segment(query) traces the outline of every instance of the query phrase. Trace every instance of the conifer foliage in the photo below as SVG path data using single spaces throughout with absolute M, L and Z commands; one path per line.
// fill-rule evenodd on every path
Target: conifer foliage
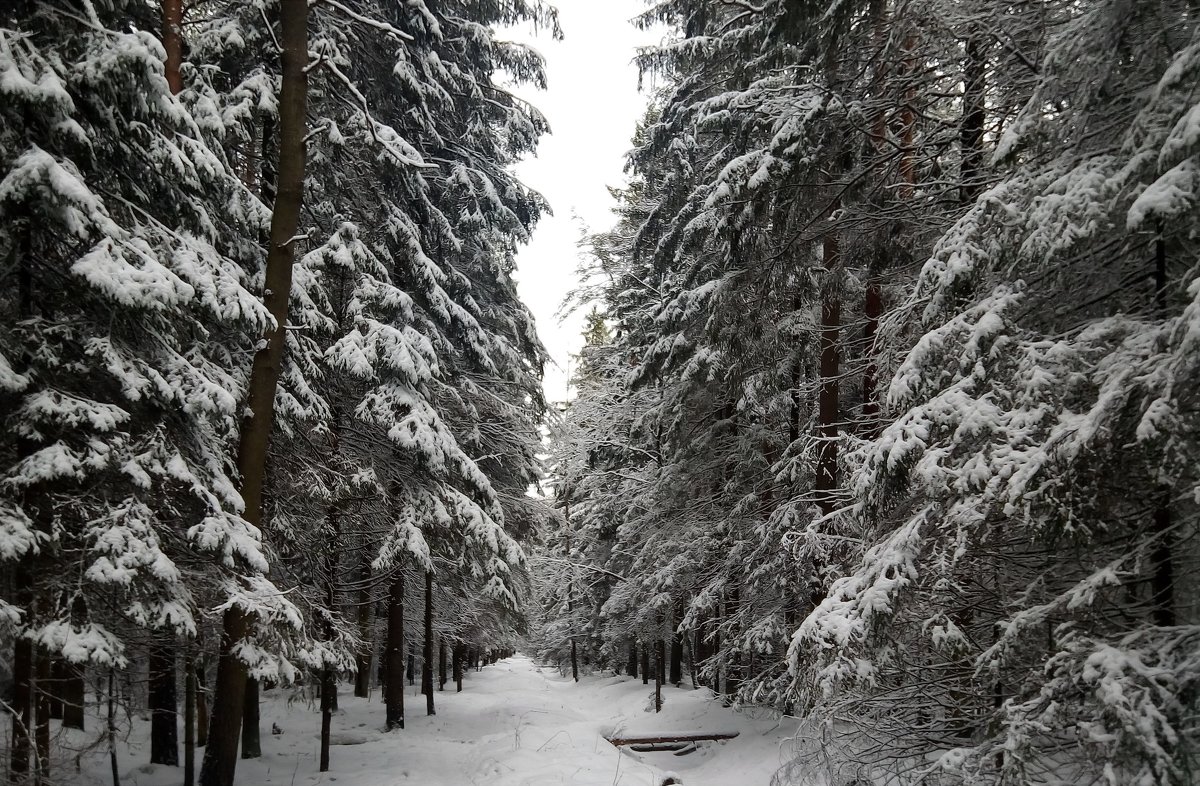
M 515 253 L 545 209 L 542 199 L 514 178 L 509 167 L 549 129 L 540 113 L 501 88 L 502 78 L 542 83 L 541 59 L 496 35 L 499 26 L 531 24 L 557 32 L 554 10 L 537 2 L 410 2 L 117 2 L 14 3 L 0 12 L 0 609 L 0 635 L 13 679 L 11 773 L 15 783 L 49 781 L 49 700 L 89 705 L 115 697 L 83 690 L 82 680 L 150 666 L 155 717 L 177 712 L 176 683 L 185 689 L 190 724 L 199 682 L 213 689 L 201 784 L 232 784 L 238 754 L 255 755 L 258 683 L 310 678 L 321 683 L 327 713 L 340 675 L 357 668 L 373 674 L 376 646 L 398 634 L 374 623 L 373 610 L 406 571 L 413 599 L 425 573 L 438 577 L 428 617 L 457 654 L 509 646 L 520 619 L 526 564 L 520 543 L 544 517 L 524 491 L 536 477 L 542 348 L 512 280 Z M 178 762 L 174 734 L 155 741 L 155 761 Z M 411 625 L 399 645 L 415 653 L 426 634 Z
M 538 557 L 563 577 L 543 584 L 548 654 L 577 641 L 589 657 L 632 673 L 679 637 L 698 680 L 734 704 L 768 706 L 799 718 L 803 728 L 787 778 L 805 782 L 816 766 L 836 783 L 1191 783 L 1198 774 L 1196 551 L 1197 246 L 1196 15 L 1184 3 L 993 3 L 662 0 L 639 20 L 674 31 L 640 58 L 661 89 L 633 139 L 629 188 L 616 193 L 619 222 L 591 239 L 579 304 L 598 304 L 611 335 L 586 347 L 554 457 L 562 519 Z

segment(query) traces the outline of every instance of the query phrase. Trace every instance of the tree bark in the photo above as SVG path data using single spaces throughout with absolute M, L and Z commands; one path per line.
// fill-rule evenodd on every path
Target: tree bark
M 984 135 L 986 116 L 986 38 L 972 25 L 964 45 L 962 118 L 960 124 L 961 157 L 959 175 L 960 200 L 965 203 L 973 202 L 981 190 L 980 170 L 983 157 L 982 143 Z
M 162 42 L 166 55 L 164 66 L 165 76 L 172 94 L 177 95 L 183 88 L 181 68 L 183 56 L 182 26 L 183 20 L 183 0 L 162 0 Z
M 385 726 L 388 731 L 404 728 L 404 673 L 405 669 L 404 654 L 404 576 L 402 566 L 395 566 L 392 584 L 389 588 L 388 605 L 388 621 L 385 652 L 386 678 L 384 691 L 386 720 Z
M 673 635 L 670 652 L 669 674 L 668 681 L 670 684 L 678 686 L 682 683 L 683 638 L 684 637 L 676 630 Z
M 115 672 L 110 669 L 108 676 L 106 734 L 108 743 L 110 766 L 113 786 L 119 786 L 120 782 L 118 762 L 116 747 L 116 713 L 115 690 Z
M 626 666 L 626 671 L 628 676 L 635 677 L 637 676 L 637 649 L 635 641 L 631 641 L 628 650 L 628 656 Z
M 176 658 L 174 634 L 167 632 L 157 632 L 150 646 L 148 655 L 149 665 L 149 702 L 151 713 L 151 742 L 150 759 L 151 763 L 178 766 L 177 701 L 176 686 Z
M 62 724 L 64 728 L 84 729 L 85 705 L 84 667 L 64 661 L 62 665 L 64 673 L 59 688 L 63 706 Z
M 265 337 L 265 344 L 254 356 L 249 382 L 248 415 L 242 423 L 237 462 L 245 508 L 244 516 L 251 525 L 260 528 L 266 457 L 274 418 L 274 400 L 283 357 L 295 242 L 303 195 L 306 135 L 308 45 L 308 0 L 280 0 L 282 80 L 279 101 L 280 156 L 278 191 L 273 210 L 264 281 L 264 303 L 274 319 L 274 326 Z M 246 667 L 234 654 L 234 649 L 247 634 L 251 623 L 248 612 L 235 605 L 225 612 L 208 745 L 200 775 L 201 786 L 233 786 L 245 694 Z
M 426 571 L 425 576 L 424 636 L 422 676 L 422 690 L 426 697 L 427 715 L 435 715 L 433 681 L 433 575 L 432 571 Z
M 444 691 L 444 686 L 447 681 L 447 646 L 443 635 L 439 640 L 438 670 L 439 680 L 439 691 Z
M 32 641 L 18 636 L 14 643 L 14 651 L 12 664 L 13 682 L 13 701 L 12 738 L 10 761 L 10 772 L 14 783 L 20 783 L 25 773 L 30 771 L 32 748 L 34 663 Z
M 354 695 L 360 698 L 367 698 L 370 694 L 371 678 L 371 667 L 374 644 L 372 617 L 373 608 L 368 587 L 370 576 L 369 562 L 364 561 L 359 579 L 357 618 L 360 637 L 363 643 L 363 649 L 356 655 L 356 675 Z
M 197 688 L 196 698 L 197 708 L 196 739 L 197 748 L 207 746 L 209 719 L 206 681 L 206 670 L 202 659 L 195 657 L 193 664 Z
M 820 341 L 820 383 L 818 407 L 819 437 L 815 488 L 817 504 L 824 515 L 830 514 L 835 508 L 835 494 L 838 484 L 839 371 L 840 298 L 838 276 L 840 256 L 836 229 L 831 227 L 823 240 L 823 260 L 826 278 L 822 295 Z
M 577 683 L 579 680 L 579 671 L 577 647 L 576 641 L 572 637 L 571 646 L 571 660 L 573 680 Z
M 461 692 L 463 688 L 463 664 L 464 648 L 461 643 L 455 643 L 452 649 L 452 664 L 453 678 L 456 684 L 456 692 Z
M 194 786 L 195 772 L 196 722 L 196 698 L 197 688 L 194 664 L 189 653 L 184 665 L 185 674 L 184 739 L 184 786 Z
M 243 709 L 241 736 L 241 759 L 259 758 L 261 754 L 260 721 L 260 683 L 256 678 L 247 676 L 245 683 L 245 693 Z
M 1161 484 L 1156 490 L 1156 505 L 1152 514 L 1151 530 L 1153 541 L 1151 564 L 1152 615 L 1155 626 L 1170 627 L 1177 625 L 1175 598 L 1172 533 L 1171 488 Z M 1168 277 L 1167 260 L 1163 224 L 1159 222 L 1155 247 L 1154 294 L 1155 310 L 1160 319 L 1167 318 L 1167 297 Z
M 661 712 L 662 704 L 662 696 L 664 648 L 664 641 L 660 638 L 655 641 L 655 712 Z
M 35 693 L 36 699 L 35 714 L 36 712 L 35 738 L 37 758 L 37 783 L 42 784 L 50 784 L 50 681 L 51 659 L 48 651 L 40 647 L 35 648 L 36 662 Z
M 643 685 L 648 684 L 650 675 L 649 652 L 649 647 L 643 641 L 641 651 L 641 670 Z
M 63 689 L 67 675 L 66 661 L 60 656 L 53 656 L 51 660 L 50 673 L 50 681 L 47 687 L 49 694 L 49 718 L 62 721 L 64 712 L 63 701 Z

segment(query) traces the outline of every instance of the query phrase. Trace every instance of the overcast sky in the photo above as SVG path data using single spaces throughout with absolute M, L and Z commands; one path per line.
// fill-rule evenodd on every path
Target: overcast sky
M 544 92 L 525 87 L 517 91 L 547 115 L 553 133 L 540 144 L 537 156 L 516 167 L 521 180 L 547 197 L 555 213 L 539 222 L 531 244 L 519 251 L 517 277 L 520 294 L 537 318 L 539 334 L 557 365 L 546 368 L 545 392 L 552 401 L 566 396 L 568 356 L 581 348 L 582 314 L 576 314 L 560 324 L 557 313 L 566 294 L 574 287 L 578 253 L 577 243 L 585 227 L 595 232 L 610 227 L 614 219 L 606 186 L 625 184 L 624 161 L 636 123 L 642 114 L 648 97 L 638 91 L 638 73 L 632 61 L 637 46 L 656 42 L 662 35 L 638 30 L 628 22 L 647 6 L 642 0 L 556 0 L 565 40 L 555 42 L 545 32 L 534 38 L 530 30 L 510 31 L 513 38 L 532 44 L 545 58 L 550 88 Z

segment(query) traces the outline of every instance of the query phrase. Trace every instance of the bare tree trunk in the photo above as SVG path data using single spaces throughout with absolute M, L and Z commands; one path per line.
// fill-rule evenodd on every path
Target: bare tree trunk
M 840 256 L 836 228 L 830 228 L 823 241 L 823 258 L 826 280 L 822 295 L 820 341 L 820 384 L 818 406 L 819 436 L 815 489 L 817 503 L 823 514 L 827 515 L 835 509 L 835 493 L 838 486 L 838 460 L 839 380 L 840 370 L 838 345 L 841 323 L 838 273 L 840 266 Z
M 49 717 L 53 719 L 62 720 L 64 712 L 62 690 L 66 680 L 67 672 L 66 663 L 60 654 L 51 658 L 49 685 L 45 688 L 48 692 L 49 706 Z
M 463 659 L 465 652 L 464 645 L 457 643 L 453 646 L 452 653 L 452 660 L 453 678 L 456 684 L 456 692 L 461 692 L 463 688 Z
M 114 671 L 110 669 L 108 676 L 107 705 L 107 711 L 106 726 L 110 765 L 113 786 L 120 786 L 119 769 L 116 748 L 116 712 Z
M 637 677 L 637 668 L 638 662 L 636 641 L 631 641 L 628 650 L 628 657 L 626 665 L 626 672 L 628 676 Z
M 176 688 L 176 664 L 174 634 L 169 632 L 156 632 L 149 649 L 149 702 L 151 713 L 151 742 L 150 759 L 151 763 L 178 766 L 177 703 Z
M 655 643 L 655 712 L 661 712 L 662 706 L 662 696 L 664 648 L 664 642 L 660 637 Z
M 428 570 L 425 574 L 424 638 L 423 649 L 422 690 L 426 697 L 427 715 L 435 715 L 433 681 L 433 574 Z
M 20 783 L 31 768 L 33 714 L 34 662 L 32 642 L 22 637 L 17 637 L 14 642 L 14 651 L 12 664 L 13 684 L 13 702 L 12 739 L 10 761 L 10 773 L 14 783 Z M 18 579 L 17 587 L 28 586 L 27 582 L 23 586 Z
M 185 676 L 184 728 L 184 786 L 194 786 L 195 774 L 196 722 L 196 699 L 197 687 L 193 660 L 190 651 L 184 662 Z
M 171 94 L 176 95 L 183 89 L 181 67 L 183 56 L 182 27 L 183 21 L 183 0 L 162 0 L 162 42 L 166 55 L 164 70 Z
M 356 665 L 357 669 L 354 693 L 355 697 L 366 698 L 370 695 L 372 653 L 374 648 L 372 617 L 373 607 L 368 586 L 370 575 L 370 564 L 364 560 L 359 579 L 357 618 L 360 637 L 363 643 L 363 648 L 356 656 Z
M 973 202 L 981 189 L 980 169 L 983 157 L 982 145 L 986 118 L 986 37 L 973 25 L 965 42 L 965 57 L 963 66 L 964 82 L 963 87 L 962 116 L 960 128 L 961 158 L 959 176 L 960 199 L 965 203 Z
M 295 241 L 303 195 L 307 100 L 308 31 L 308 0 L 280 0 L 282 78 L 279 104 L 280 154 L 278 189 L 273 211 L 264 282 L 264 303 L 276 323 L 266 336 L 265 346 L 255 354 L 249 380 L 248 415 L 242 423 L 237 462 L 246 519 L 254 527 L 260 527 L 266 458 L 274 416 L 274 400 L 283 356 Z M 233 651 L 249 631 L 251 621 L 247 612 L 234 605 L 225 612 L 209 737 L 200 777 L 201 786 L 233 786 L 245 694 L 246 668 Z
M 35 693 L 35 711 L 36 715 L 35 736 L 37 759 L 37 784 L 50 784 L 50 673 L 51 669 L 49 652 L 38 646 L 35 650 L 36 662 Z
M 571 646 L 571 657 L 572 675 L 575 682 L 579 682 L 579 672 L 577 646 L 576 641 L 572 637 Z
M 682 635 L 676 630 L 672 635 L 670 655 L 668 683 L 674 685 L 680 685 L 682 681 L 683 639 Z
M 649 652 L 649 647 L 643 641 L 641 652 L 641 670 L 643 685 L 648 684 L 650 675 Z
M 197 706 L 196 747 L 203 747 L 207 745 L 209 722 L 206 670 L 202 658 L 195 658 L 193 662 L 195 677 L 197 684 L 197 692 L 196 696 Z
M 395 566 L 392 584 L 389 589 L 388 604 L 388 622 L 385 653 L 386 679 L 384 691 L 386 711 L 386 721 L 385 726 L 388 731 L 404 728 L 404 673 L 405 669 L 404 656 L 404 576 L 402 566 Z
M 240 754 L 242 759 L 261 758 L 260 717 L 260 683 L 255 677 L 246 676 L 241 735 L 241 750 Z
M 447 681 L 447 648 L 444 636 L 439 636 L 439 652 L 438 659 L 439 691 L 444 691 L 444 686 Z

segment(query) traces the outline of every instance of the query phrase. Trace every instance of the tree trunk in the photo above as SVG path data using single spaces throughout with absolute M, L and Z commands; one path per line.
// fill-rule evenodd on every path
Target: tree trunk
M 682 682 L 683 638 L 677 630 L 673 635 L 670 652 L 669 675 L 668 680 L 669 684 L 679 686 Z
M 641 670 L 643 685 L 648 684 L 650 675 L 649 652 L 649 648 L 643 641 L 641 652 Z
M 194 786 L 195 770 L 196 724 L 196 697 L 197 689 L 194 664 L 189 653 L 184 665 L 185 673 L 184 741 L 184 786 Z
M 195 657 L 193 664 L 197 686 L 196 700 L 197 706 L 196 743 L 197 747 L 203 747 L 207 745 L 209 723 L 206 670 L 202 659 Z
M 329 770 L 330 762 L 331 722 L 336 688 L 332 669 L 327 665 L 322 668 L 321 675 L 321 722 L 319 760 L 319 772 L 325 772 Z
M 662 704 L 663 664 L 664 646 L 664 641 L 660 638 L 655 641 L 655 712 L 661 712 Z
M 626 672 L 628 676 L 635 677 L 637 676 L 637 651 L 636 642 L 631 641 L 628 650 L 628 656 L 626 664 Z
M 115 672 L 110 669 L 108 676 L 106 734 L 108 743 L 110 766 L 113 786 L 119 786 L 120 782 L 118 762 L 116 747 L 116 713 L 115 690 Z
M 572 639 L 571 644 L 571 655 L 572 675 L 575 682 L 579 682 L 579 672 L 577 646 L 576 640 Z
M 33 655 L 33 644 L 27 639 L 19 637 L 15 639 L 12 665 L 13 681 L 13 706 L 12 739 L 10 762 L 11 777 L 15 783 L 21 782 L 24 774 L 30 771 L 32 748 L 34 662 Z
M 151 711 L 151 742 L 150 763 L 178 766 L 177 698 L 176 691 L 176 658 L 174 634 L 169 632 L 154 633 L 154 639 L 149 648 L 149 707 Z
M 59 688 L 63 706 L 62 724 L 64 728 L 84 729 L 85 705 L 86 698 L 85 694 L 84 667 L 64 661 L 62 665 L 64 675 L 61 680 Z
M 447 646 L 443 635 L 439 640 L 438 670 L 439 680 L 439 691 L 444 691 L 444 686 L 447 681 Z
M 825 516 L 835 509 L 835 497 L 838 481 L 839 368 L 840 298 L 838 276 L 840 256 L 836 229 L 830 228 L 824 239 L 823 257 L 826 280 L 822 294 L 820 344 L 820 385 L 818 407 L 819 435 L 815 489 L 818 506 Z
M 425 575 L 424 639 L 423 650 L 422 689 L 426 697 L 427 715 L 435 715 L 433 683 L 433 574 L 430 570 Z
M 369 563 L 364 562 L 359 579 L 357 618 L 360 637 L 363 643 L 363 649 L 356 655 L 356 665 L 357 669 L 354 694 L 358 698 L 368 698 L 370 694 L 372 656 L 374 648 L 374 641 L 372 619 L 373 606 L 371 602 L 368 584 L 370 577 Z
M 37 783 L 42 784 L 49 784 L 50 780 L 50 689 L 51 656 L 43 647 L 35 648 L 36 662 L 35 693 L 36 699 L 35 714 L 36 712 L 35 738 L 37 758 Z
M 308 41 L 308 0 L 280 0 L 282 82 L 279 99 L 280 160 L 277 197 L 273 209 L 264 281 L 264 303 L 274 319 L 274 326 L 265 337 L 265 345 L 255 353 L 249 380 L 248 415 L 242 422 L 237 461 L 245 509 L 244 517 L 253 527 L 260 527 L 266 458 L 274 413 L 274 400 L 283 357 L 295 240 L 303 195 L 306 134 Z M 234 605 L 225 612 L 208 745 L 200 775 L 201 786 L 233 786 L 245 694 L 246 667 L 234 654 L 235 648 L 248 633 L 251 621 L 248 612 Z
M 402 566 L 395 566 L 392 584 L 389 588 L 387 629 L 385 650 L 386 678 L 384 691 L 386 719 L 385 727 L 388 731 L 404 728 L 404 577 Z
M 64 712 L 63 701 L 63 688 L 67 675 L 66 661 L 59 655 L 51 657 L 50 679 L 47 689 L 49 696 L 49 718 L 62 721 Z
M 452 662 L 453 678 L 456 684 L 456 692 L 461 692 L 463 688 L 463 663 L 464 649 L 462 643 L 455 643 L 452 649 Z
M 864 301 L 864 319 L 863 345 L 866 358 L 866 365 L 863 376 L 862 387 L 863 400 L 862 413 L 865 431 L 869 434 L 874 434 L 880 411 L 878 392 L 878 368 L 875 356 L 877 351 L 877 333 L 883 305 L 882 286 L 877 274 L 871 274 L 867 282 Z
M 182 89 L 181 67 L 183 56 L 182 27 L 183 19 L 183 0 L 162 0 L 162 42 L 166 55 L 164 66 L 165 76 L 172 94 L 177 95 Z
M 981 189 L 980 169 L 983 157 L 982 144 L 986 119 L 986 39 L 973 24 L 964 45 L 962 118 L 960 124 L 961 159 L 959 177 L 960 200 L 965 203 L 973 202 Z
M 260 725 L 260 703 L 259 699 L 260 687 L 259 681 L 255 678 L 247 676 L 245 682 L 245 691 L 241 735 L 241 759 L 259 758 L 261 754 Z
M 1155 625 L 1162 627 L 1171 627 L 1177 624 L 1174 580 L 1171 501 L 1172 492 L 1170 486 L 1160 485 L 1156 490 L 1156 505 L 1152 515 L 1151 530 L 1153 541 L 1151 564 L 1152 615 Z M 1154 295 L 1156 315 L 1161 319 L 1167 318 L 1167 297 L 1168 277 L 1167 260 L 1163 225 L 1159 221 L 1158 234 L 1155 246 Z

